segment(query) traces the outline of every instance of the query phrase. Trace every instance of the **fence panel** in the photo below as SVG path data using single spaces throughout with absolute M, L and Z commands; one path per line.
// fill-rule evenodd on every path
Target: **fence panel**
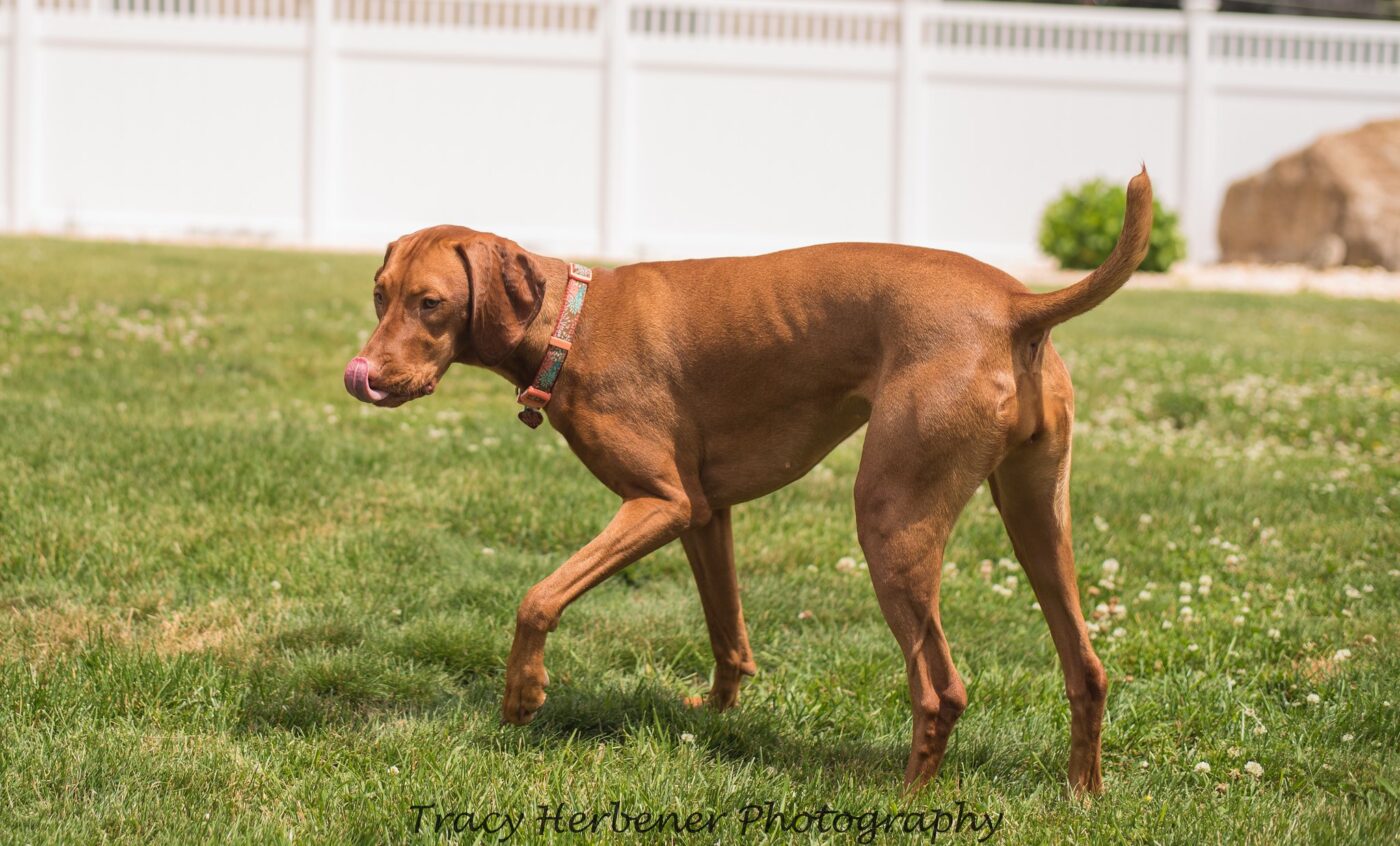
M 569 254 L 658 257 L 744 252 L 826 240 L 902 240 L 966 250 L 995 262 L 1032 258 L 1038 213 L 1060 187 L 1098 174 L 1120 181 L 1146 160 L 1165 203 L 1180 206 L 1195 259 L 1213 258 L 1215 218 L 1227 184 L 1324 132 L 1400 114 L 1400 24 L 1215 14 L 1212 0 L 1186 0 L 1185 12 L 911 0 L 0 0 L 0 229 L 171 238 L 216 238 L 371 247 L 414 227 L 448 221 L 501 232 L 539 249 Z

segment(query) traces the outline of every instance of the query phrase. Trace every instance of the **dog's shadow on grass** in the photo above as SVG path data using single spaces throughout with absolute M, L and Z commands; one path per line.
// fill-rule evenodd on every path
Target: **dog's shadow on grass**
M 895 739 L 873 737 L 868 727 L 849 731 L 829 720 L 792 719 L 759 702 L 744 703 L 725 713 L 687 706 L 672 690 L 644 684 L 630 688 L 556 685 L 535 720 L 526 728 L 503 727 L 502 748 L 518 748 L 513 741 L 542 750 L 583 739 L 626 744 L 643 732 L 670 738 L 677 744 L 690 742 L 720 761 L 775 770 L 794 779 L 826 779 L 833 773 L 853 782 L 887 786 L 892 794 L 899 794 L 909 748 L 907 719 Z M 1042 766 L 1061 757 L 1057 736 L 1047 738 L 1045 743 L 1005 744 L 977 736 L 960 742 L 955 732 L 937 782 L 940 790 L 959 790 L 967 778 L 1023 780 L 1028 789 L 1063 788 L 1063 775 L 1054 765 Z M 500 704 L 493 696 L 488 705 Z
M 892 743 L 877 743 L 822 730 L 809 735 L 784 723 L 771 711 L 751 702 L 721 714 L 707 707 L 692 708 L 671 691 L 643 685 L 631 689 L 558 686 L 551 688 L 549 700 L 525 732 L 526 743 L 543 748 L 581 739 L 624 743 L 640 732 L 651 732 L 679 743 L 693 743 L 722 761 L 771 767 L 791 774 L 809 770 L 820 772 L 837 770 L 860 779 L 887 780 L 902 772 L 907 749 Z
M 385 671 L 375 656 L 352 650 L 316 653 L 311 659 L 292 664 L 270 660 L 250 675 L 248 691 L 242 705 L 242 730 L 256 734 L 278 730 L 307 733 L 379 719 L 389 714 L 433 720 L 468 720 L 487 730 L 476 735 L 476 742 L 506 753 L 528 747 L 544 752 L 581 741 L 620 746 L 643 742 L 692 744 L 717 760 L 806 778 L 834 772 L 854 781 L 898 786 L 908 752 L 907 725 L 896 740 L 871 725 L 846 726 L 835 714 L 796 712 L 753 696 L 725 714 L 686 705 L 677 691 L 645 680 L 637 682 L 598 681 L 551 685 L 547 702 L 529 727 L 486 728 L 498 720 L 502 673 L 481 667 L 440 666 L 441 674 Z M 1017 772 L 1023 765 L 1001 750 L 978 744 L 953 765 L 953 779 L 984 767 L 997 772 Z

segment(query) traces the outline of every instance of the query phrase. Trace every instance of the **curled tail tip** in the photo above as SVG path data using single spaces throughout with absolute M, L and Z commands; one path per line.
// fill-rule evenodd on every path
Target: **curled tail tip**
M 1125 283 L 1145 258 L 1150 248 L 1150 238 L 1153 221 L 1153 199 L 1151 182 L 1144 165 L 1127 186 L 1126 206 L 1122 230 L 1111 252 L 1101 265 L 1078 283 L 1051 293 L 1043 294 L 1024 293 L 1017 298 L 1021 304 L 1017 323 L 1019 327 L 1042 331 L 1095 307 Z
M 1132 262 L 1134 268 L 1144 260 L 1149 246 L 1154 213 L 1153 191 L 1151 182 L 1144 163 L 1139 173 L 1131 179 L 1127 188 L 1128 207 L 1124 227 L 1126 236 L 1128 228 L 1135 230 L 1136 240 L 1128 242 L 1134 258 Z
M 1152 184 L 1145 163 L 1141 163 L 1139 173 L 1132 177 L 1127 187 L 1127 191 L 1130 197 L 1137 195 L 1141 195 L 1144 191 L 1150 196 L 1152 192 Z

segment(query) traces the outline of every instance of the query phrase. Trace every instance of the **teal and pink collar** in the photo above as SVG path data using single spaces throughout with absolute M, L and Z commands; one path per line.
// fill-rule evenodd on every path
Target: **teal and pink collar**
M 533 430 L 544 420 L 541 411 L 551 399 L 553 389 L 570 351 L 589 284 L 592 280 L 591 268 L 570 263 L 562 306 L 537 373 L 532 383 L 518 393 L 517 402 L 527 407 L 518 414 L 519 419 Z

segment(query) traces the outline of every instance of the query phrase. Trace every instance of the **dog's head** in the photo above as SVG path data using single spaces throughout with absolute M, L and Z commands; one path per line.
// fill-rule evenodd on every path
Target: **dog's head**
M 374 281 L 374 305 L 379 324 L 358 356 L 350 361 L 345 370 L 345 387 L 355 398 L 384 407 L 394 407 L 432 392 L 452 362 L 497 366 L 518 347 L 541 306 L 546 282 L 536 259 L 510 240 L 456 226 L 437 226 L 407 235 L 390 244 Z

